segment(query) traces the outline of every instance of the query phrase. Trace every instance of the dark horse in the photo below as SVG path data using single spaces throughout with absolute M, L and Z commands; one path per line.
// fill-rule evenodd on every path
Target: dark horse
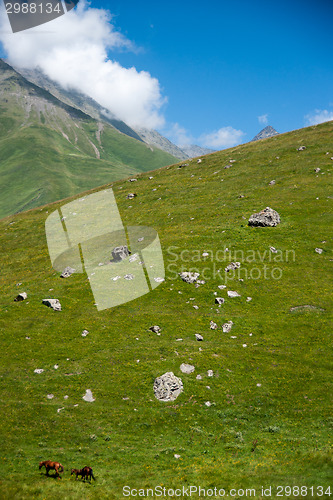
M 91 479 L 92 477 L 95 481 L 95 478 L 93 474 L 93 471 L 91 467 L 85 466 L 85 467 L 79 470 L 80 469 L 71 469 L 71 475 L 75 474 L 76 476 L 76 481 L 79 475 L 80 477 L 81 475 L 81 479 L 84 479 L 84 481 L 88 478 L 91 483 Z
M 49 474 L 49 470 L 55 470 L 56 474 L 56 476 L 60 477 L 59 474 L 58 470 L 60 470 L 60 472 L 63 472 L 64 470 L 63 466 L 58 462 L 54 462 L 49 460 L 48 461 L 44 461 L 39 463 L 39 471 L 44 465 L 45 467 L 47 477 Z

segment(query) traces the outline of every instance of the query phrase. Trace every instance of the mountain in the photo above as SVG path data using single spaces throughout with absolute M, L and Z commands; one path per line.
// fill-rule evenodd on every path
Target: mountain
M 147 144 L 121 133 L 105 121 L 96 120 L 81 110 L 59 99 L 46 90 L 29 81 L 1 59 L 0 62 L 0 217 L 25 210 L 79 193 L 84 190 L 134 174 L 138 172 L 152 170 L 175 162 L 175 157 L 156 148 L 151 148 Z
M 163 150 L 181 160 L 189 158 L 189 155 L 185 151 L 174 144 L 155 130 L 151 130 L 143 127 L 139 128 L 136 128 L 136 131 L 143 141 L 152 146 Z
M 96 120 L 106 122 L 121 132 L 140 141 L 142 140 L 136 132 L 124 122 L 120 120 L 112 113 L 106 109 L 90 97 L 74 89 L 66 90 L 56 82 L 52 80 L 39 70 L 32 70 L 24 68 L 19 68 L 15 67 L 15 70 L 29 81 L 46 90 L 56 97 L 61 101 L 81 110 Z
M 217 151 L 208 148 L 204 148 L 196 145 L 187 145 L 181 147 L 182 151 L 183 151 L 191 158 L 202 156 L 216 152 Z
M 187 160 L 188 166 L 178 169 L 181 163 L 137 175 L 136 198 L 129 200 L 125 197 L 131 185 L 124 179 L 112 185 L 124 227 L 147 226 L 157 231 L 164 255 L 165 279 L 154 291 L 114 308 L 98 312 L 87 275 L 75 273 L 65 280 L 51 266 L 45 234 L 46 218 L 75 198 L 67 199 L 0 220 L 1 345 L 0 358 L 1 402 L 0 409 L 1 475 L 1 496 L 5 499 L 118 499 L 125 497 L 173 498 L 182 495 L 198 498 L 193 487 L 201 485 L 201 497 L 213 497 L 214 486 L 225 489 L 224 497 L 234 488 L 230 497 L 245 498 L 245 487 L 249 496 L 276 498 L 276 492 L 289 492 L 292 484 L 294 498 L 301 498 L 296 485 L 303 485 L 302 496 L 329 496 L 332 458 L 330 443 L 332 432 L 332 365 L 328 354 L 331 350 L 332 314 L 331 242 L 333 121 L 218 152 L 203 158 L 199 168 L 196 160 Z M 154 380 L 169 371 L 182 380 L 183 391 L 175 401 L 165 402 L 155 399 Z M 249 216 L 268 206 L 280 213 L 281 222 L 275 227 L 248 227 Z M 59 460 L 65 469 L 59 482 L 38 469 L 40 460 Z M 90 486 L 70 476 L 71 467 L 91 466 L 97 481 Z M 127 282 L 130 290 L 136 285 L 135 271 L 130 281 L 126 281 L 128 261 L 114 273 L 121 278 L 105 282 L 105 288 Z M 200 274 L 198 287 L 182 281 L 178 273 L 191 270 Z M 59 298 L 63 310 L 57 313 L 41 303 L 44 298 Z M 79 195 L 78 199 L 111 187 L 107 185 Z M 19 292 L 27 292 L 27 300 L 13 302 Z M 224 267 L 239 261 L 240 266 L 226 273 Z M 105 248 L 105 262 L 111 258 L 112 244 Z M 183 364 L 194 366 L 193 373 L 183 373 Z M 155 324 L 161 328 L 160 336 L 148 329 Z M 83 399 L 89 389 L 93 396 L 91 403 Z M 239 297 L 231 298 L 229 291 L 238 291 Z M 220 308 L 215 298 L 225 299 Z
M 270 126 L 267 126 L 259 132 L 252 140 L 253 141 L 255 141 L 272 137 L 279 134 L 274 128 Z

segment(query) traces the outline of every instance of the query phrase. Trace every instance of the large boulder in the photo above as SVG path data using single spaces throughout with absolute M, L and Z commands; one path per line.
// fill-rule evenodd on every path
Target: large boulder
M 130 253 L 127 246 L 117 246 L 119 247 L 115 247 L 112 251 L 112 258 L 113 262 L 119 262 L 129 257 Z
M 253 214 L 249 219 L 248 224 L 250 226 L 258 227 L 256 226 L 267 227 L 273 227 L 280 223 L 280 218 L 279 213 L 269 207 L 264 208 L 261 212 Z
M 61 311 L 61 305 L 59 300 L 57 299 L 43 299 L 42 301 L 44 305 L 45 305 L 51 308 L 55 311 Z
M 180 395 L 183 390 L 183 384 L 181 379 L 175 376 L 173 372 L 167 372 L 161 376 L 156 378 L 154 382 L 154 392 L 155 396 L 158 400 L 166 402 L 173 401 Z

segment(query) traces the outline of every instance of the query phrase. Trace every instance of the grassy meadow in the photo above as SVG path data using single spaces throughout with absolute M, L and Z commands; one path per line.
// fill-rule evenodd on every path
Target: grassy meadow
M 178 164 L 137 175 L 134 185 L 125 179 L 103 186 L 113 189 L 124 226 L 144 225 L 152 227 L 159 233 L 166 270 L 165 281 L 152 292 L 116 308 L 97 311 L 86 274 L 74 274 L 65 280 L 51 267 L 44 228 L 46 218 L 71 198 L 0 220 L 0 345 L 0 422 L 1 499 L 89 500 L 135 498 L 125 495 L 124 485 L 137 490 L 159 487 L 169 490 L 163 498 L 173 498 L 172 489 L 191 487 L 224 489 L 233 498 L 244 498 L 246 489 L 255 489 L 256 498 L 329 498 L 333 495 L 332 452 L 332 213 L 333 121 L 202 157 L 201 164 L 194 159 L 180 169 Z M 170 371 L 183 380 L 184 392 L 174 401 L 166 404 L 155 399 L 153 388 L 155 378 Z M 279 212 L 282 223 L 273 228 L 252 228 L 247 225 L 249 216 L 268 206 Z M 51 459 L 61 462 L 65 469 L 61 479 L 48 478 L 38 470 L 38 462 Z M 70 477 L 70 469 L 91 465 L 97 481 L 87 484 Z M 198 288 L 179 279 L 179 271 L 197 270 L 206 283 Z M 43 298 L 59 298 L 63 310 L 56 313 L 42 304 Z M 234 275 L 223 270 L 232 260 L 242 264 Z M 194 372 L 187 375 L 179 371 L 182 362 L 196 366 Z M 90 403 L 81 399 L 89 388 L 96 400 Z M 17 293 L 26 291 L 28 300 L 14 303 Z M 223 334 L 222 325 L 232 319 L 232 332 Z M 147 329 L 158 324 L 162 330 L 160 337 Z M 216 296 L 226 298 L 221 308 L 214 303 Z M 229 298 L 226 292 L 237 291 L 241 297 Z M 135 191 L 137 198 L 127 201 L 126 194 Z M 211 320 L 218 324 L 218 330 L 209 329 Z M 196 341 L 195 333 L 203 335 L 203 342 Z M 85 338 L 81 334 L 85 328 L 90 332 Z M 261 491 L 272 487 L 270 494 Z

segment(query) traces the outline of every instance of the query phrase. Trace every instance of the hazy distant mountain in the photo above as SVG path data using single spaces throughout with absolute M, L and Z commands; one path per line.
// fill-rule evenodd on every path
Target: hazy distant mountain
M 180 147 L 190 158 L 207 155 L 208 154 L 216 152 L 216 150 L 205 148 L 195 145 L 189 145 L 185 146 Z
M 141 127 L 143 128 L 136 128 L 136 131 L 143 141 L 152 146 L 157 147 L 169 153 L 181 160 L 188 159 L 189 155 L 185 151 L 174 144 L 155 130 L 151 130 Z
M 271 126 L 267 126 L 259 132 L 252 140 L 252 141 L 250 142 L 255 141 L 268 138 L 280 134 Z

